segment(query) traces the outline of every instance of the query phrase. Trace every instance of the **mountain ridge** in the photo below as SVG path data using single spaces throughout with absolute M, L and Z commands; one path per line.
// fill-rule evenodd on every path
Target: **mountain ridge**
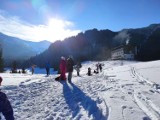
M 118 46 L 128 45 L 130 49 L 136 47 L 137 47 L 138 51 L 138 53 L 135 57 L 136 60 L 143 60 L 143 61 L 160 59 L 160 55 L 159 55 L 153 50 L 151 49 L 157 49 L 155 50 L 160 51 L 160 49 L 157 45 L 156 43 L 159 43 L 160 35 L 157 35 L 158 31 L 159 33 L 160 24 L 152 24 L 146 27 L 133 29 L 122 29 L 121 31 L 115 32 L 112 31 L 107 29 L 105 30 L 100 30 L 94 29 L 79 33 L 78 35 L 67 38 L 62 41 L 57 41 L 51 44 L 48 49 L 39 55 L 28 60 L 28 63 L 34 63 L 44 68 L 44 64 L 46 61 L 50 61 L 53 67 L 58 69 L 58 66 L 61 55 L 62 56 L 68 57 L 68 55 L 72 55 L 74 57 L 75 61 L 96 60 L 103 60 L 110 59 L 112 49 Z M 152 46 L 147 45 L 150 43 Z M 145 57 L 147 52 L 147 57 Z M 41 61 L 38 60 L 41 59 Z
M 7 60 L 24 60 L 41 53 L 42 52 L 48 48 L 51 43 L 52 42 L 50 42 L 46 40 L 44 40 L 39 42 L 35 42 L 19 39 L 21 38 L 18 38 L 6 35 L 2 33 L 0 33 L 0 43 L 3 51 L 3 55 L 2 53 L 4 59 Z

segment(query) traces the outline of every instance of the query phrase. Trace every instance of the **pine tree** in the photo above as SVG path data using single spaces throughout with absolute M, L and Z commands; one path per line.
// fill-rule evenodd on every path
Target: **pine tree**
M 2 53 L 2 49 L 0 45 L 0 72 L 3 72 L 4 70 L 3 62 Z

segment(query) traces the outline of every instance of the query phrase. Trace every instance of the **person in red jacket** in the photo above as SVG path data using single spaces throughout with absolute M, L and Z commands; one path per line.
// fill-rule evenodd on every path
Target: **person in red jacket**
M 1 112 L 4 116 L 6 120 L 14 120 L 13 111 L 12 107 L 5 93 L 1 92 L 1 89 L 0 92 L 0 114 Z M 2 77 L 0 77 L 0 87 L 2 82 Z M 1 116 L 0 115 L 0 120 L 1 120 Z
M 66 62 L 65 57 L 62 56 L 61 58 L 60 67 L 60 80 L 66 80 Z
M 56 77 L 55 80 L 58 80 L 56 81 L 61 80 L 66 80 L 66 62 L 65 57 L 62 56 L 61 59 L 59 67 L 60 71 L 60 76 Z

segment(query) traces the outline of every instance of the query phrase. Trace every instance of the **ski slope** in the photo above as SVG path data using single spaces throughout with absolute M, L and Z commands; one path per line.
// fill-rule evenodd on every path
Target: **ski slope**
M 76 74 L 76 71 L 73 72 L 73 78 L 71 83 L 64 81 L 59 82 L 54 80 L 58 75 L 53 74 L 48 77 L 44 74 L 37 74 L 31 75 L 31 73 L 25 74 L 14 74 L 6 73 L 0 74 L 4 80 L 3 84 L 2 89 L 7 95 L 13 107 L 16 120 L 160 120 L 160 79 L 160 61 L 144 62 L 115 61 L 104 61 L 99 63 L 104 63 L 102 72 L 98 74 L 94 74 L 93 70 L 97 68 L 95 66 L 98 62 L 83 62 L 79 78 Z M 86 75 L 88 67 L 91 67 L 92 71 L 92 76 L 88 76 Z

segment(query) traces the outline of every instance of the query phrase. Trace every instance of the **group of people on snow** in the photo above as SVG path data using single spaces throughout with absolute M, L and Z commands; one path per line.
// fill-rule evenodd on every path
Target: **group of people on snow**
M 73 58 L 74 57 L 70 56 L 69 57 L 66 61 L 66 58 L 62 56 L 60 60 L 59 70 L 60 74 L 61 75 L 54 79 L 57 80 L 66 80 L 66 72 L 68 72 L 68 76 L 67 78 L 68 82 L 71 82 L 73 69 L 75 69 L 77 72 L 77 76 L 80 76 L 80 68 L 82 67 L 80 62 L 76 62 L 78 63 L 75 65 L 74 64 Z M 96 68 L 93 72 L 93 73 L 98 74 L 100 72 L 102 72 L 102 66 L 104 65 L 98 62 L 95 66 L 96 66 Z M 48 77 L 50 74 L 50 64 L 51 63 L 47 62 L 45 67 L 46 69 L 46 73 Z M 87 75 L 90 76 L 92 75 L 90 66 L 88 69 Z M 37 65 L 33 65 L 31 66 L 32 70 L 32 74 L 34 73 L 34 69 L 36 66 Z
M 102 72 L 102 64 L 101 63 L 97 63 L 96 65 L 96 69 L 94 71 L 95 74 L 99 74 L 97 73 Z M 87 74 L 89 76 L 93 75 L 91 73 L 91 68 L 89 66 Z
M 55 79 L 58 80 L 66 80 L 66 72 L 68 72 L 68 76 L 67 78 L 69 82 L 71 82 L 73 69 L 75 69 L 77 72 L 77 76 L 80 76 L 80 68 L 82 67 L 80 62 L 78 61 L 76 65 L 74 63 L 73 58 L 74 57 L 70 56 L 69 57 L 66 61 L 66 58 L 62 56 L 60 59 L 60 63 L 59 68 L 60 76 Z M 50 74 L 50 64 L 48 61 L 45 66 L 47 76 L 51 75 Z M 31 71 L 33 75 L 35 70 L 36 65 L 34 63 L 31 67 Z
M 65 57 L 61 57 L 60 66 L 59 64 L 60 72 L 60 76 L 55 79 L 57 80 L 66 80 L 66 71 L 68 71 L 68 82 L 72 83 L 71 82 L 73 69 L 74 63 L 72 56 L 69 56 L 69 57 L 66 61 Z M 4 116 L 6 120 L 14 120 L 13 110 L 11 105 L 5 93 L 1 92 L 1 88 L 0 91 L 0 114 L 1 112 Z M 46 70 L 48 76 L 50 73 L 50 65 L 48 61 L 46 64 Z M 34 69 L 36 66 L 37 65 L 33 65 L 31 66 L 32 70 L 32 74 L 34 73 Z M 1 76 L 0 78 L 0 85 L 1 87 L 2 80 L 3 80 Z M 78 69 L 77 75 L 79 75 L 79 67 L 78 65 L 76 69 Z M 0 116 L 0 120 L 1 120 L 1 114 Z
M 55 77 L 55 80 L 66 80 L 66 72 L 68 72 L 68 77 L 67 78 L 68 82 L 71 82 L 73 69 L 74 63 L 72 56 L 69 56 L 69 57 L 66 61 L 65 57 L 62 56 L 61 59 L 59 67 L 60 71 L 60 77 L 59 75 L 56 79 Z
M 65 80 L 67 79 L 69 83 L 71 83 L 73 70 L 74 68 L 77 72 L 77 76 L 80 76 L 79 71 L 80 73 L 80 69 L 82 66 L 80 62 L 76 62 L 78 63 L 75 65 L 74 64 L 73 58 L 71 55 L 66 61 L 65 57 L 62 56 L 60 60 L 59 68 L 60 70 L 60 76 L 58 76 L 58 77 L 54 79 L 57 80 Z M 1 88 L 0 91 L 0 114 L 1 112 L 4 116 L 6 120 L 14 120 L 13 111 L 12 107 L 5 93 L 1 92 Z M 96 74 L 100 72 L 102 72 L 102 65 L 101 63 L 97 63 L 96 66 L 96 70 L 94 70 L 94 74 L 95 72 Z M 48 61 L 46 64 L 46 69 L 47 77 L 50 73 L 50 64 Z M 91 73 L 91 69 L 89 66 L 87 75 L 89 76 L 93 75 Z M 34 73 L 34 69 L 36 66 L 37 65 L 32 65 L 32 74 Z M 2 82 L 2 77 L 0 77 L 0 87 Z M 66 79 L 66 76 L 66 72 L 68 72 L 68 75 Z M 0 115 L 0 120 L 1 120 L 1 116 Z

